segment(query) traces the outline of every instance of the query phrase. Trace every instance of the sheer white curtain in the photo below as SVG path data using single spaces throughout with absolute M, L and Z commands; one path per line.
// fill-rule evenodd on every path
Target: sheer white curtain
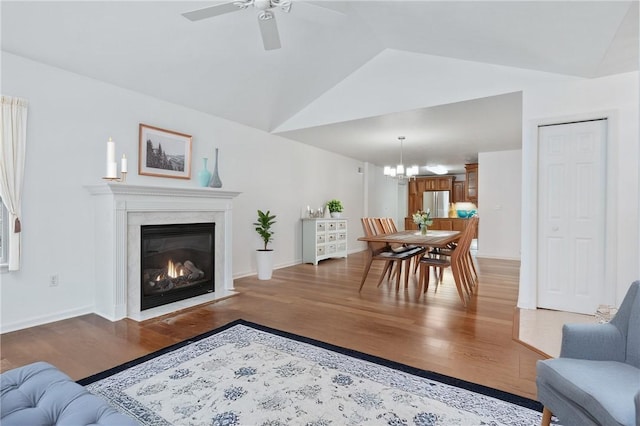
M 9 238 L 8 267 L 9 271 L 15 271 L 20 269 L 21 241 L 21 222 L 20 224 L 22 187 L 24 171 L 26 144 L 27 116 L 27 100 L 6 96 L 1 96 L 0 125 L 0 196 L 9 213 Z

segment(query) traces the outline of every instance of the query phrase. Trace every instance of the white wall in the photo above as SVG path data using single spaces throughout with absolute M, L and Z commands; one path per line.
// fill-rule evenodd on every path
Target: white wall
M 369 173 L 368 177 L 369 193 L 366 216 L 371 217 L 392 217 L 396 221 L 396 225 L 400 228 L 404 221 L 404 212 L 398 204 L 397 200 L 404 197 L 406 206 L 406 186 L 398 185 L 398 181 L 384 175 L 382 167 L 368 164 L 368 169 Z
M 21 271 L 2 274 L 0 323 L 3 332 L 93 311 L 94 302 L 93 275 L 94 247 L 92 202 L 83 185 L 100 183 L 105 169 L 105 142 L 111 136 L 116 142 L 116 155 L 126 154 L 132 164 L 127 180 L 130 184 L 197 187 L 196 178 L 187 181 L 137 175 L 138 123 L 144 123 L 193 135 L 193 178 L 201 166 L 203 157 L 213 158 L 215 146 L 220 148 L 220 174 L 224 189 L 243 193 L 234 201 L 233 228 L 233 272 L 235 277 L 256 272 L 254 250 L 260 247 L 259 237 L 253 228 L 257 209 L 269 210 L 278 215 L 273 245 L 276 250 L 275 267 L 301 262 L 301 209 L 307 205 L 320 206 L 333 197 L 342 200 L 351 230 L 348 243 L 351 251 L 363 248 L 356 240 L 361 234 L 359 221 L 364 209 L 364 175 L 357 173 L 360 162 L 173 104 L 2 52 L 2 94 L 26 98 L 29 102 L 27 150 L 23 205 L 23 260 Z M 49 287 L 48 281 L 50 274 L 60 274 L 59 287 Z
M 640 224 L 638 167 L 640 154 L 638 125 L 639 109 L 638 88 L 638 71 L 603 78 L 567 83 L 562 85 L 548 84 L 533 90 L 524 90 L 523 95 L 523 144 L 522 159 L 523 163 L 522 224 L 522 263 L 518 306 L 524 308 L 535 308 L 537 303 L 536 269 L 537 177 L 537 125 L 605 117 L 609 117 L 609 132 L 607 152 L 607 234 L 605 267 L 607 283 L 606 294 L 602 295 L 602 303 L 619 304 L 631 282 L 640 278 L 640 249 L 637 238 Z
M 511 151 L 489 152 L 479 153 L 478 158 L 478 211 L 480 219 L 479 225 L 478 250 L 477 256 L 482 257 L 520 260 L 521 238 L 521 168 L 521 150 L 509 150 Z

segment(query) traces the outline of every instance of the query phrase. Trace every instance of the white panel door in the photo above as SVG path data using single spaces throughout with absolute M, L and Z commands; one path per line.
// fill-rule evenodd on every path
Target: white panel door
M 589 314 L 594 314 L 603 294 L 605 253 L 606 149 L 607 120 L 598 120 L 575 123 L 539 127 L 538 166 L 538 307 Z

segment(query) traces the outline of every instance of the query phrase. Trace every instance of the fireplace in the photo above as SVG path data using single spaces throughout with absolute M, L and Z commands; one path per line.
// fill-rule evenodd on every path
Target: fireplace
M 188 224 L 150 225 L 141 226 L 141 248 L 140 309 L 144 310 L 215 291 L 214 290 L 215 262 L 215 223 L 192 223 Z
M 233 284 L 232 255 L 232 200 L 240 193 L 209 188 L 183 187 L 163 187 L 116 183 L 85 186 L 94 198 L 95 237 L 100 243 L 95 245 L 95 301 L 94 312 L 112 321 L 129 318 L 138 322 L 177 312 L 187 308 L 236 295 Z M 214 291 L 155 307 L 141 310 L 141 259 L 142 227 L 175 224 L 185 225 L 189 228 L 201 223 L 215 223 L 214 246 L 211 286 L 215 285 Z

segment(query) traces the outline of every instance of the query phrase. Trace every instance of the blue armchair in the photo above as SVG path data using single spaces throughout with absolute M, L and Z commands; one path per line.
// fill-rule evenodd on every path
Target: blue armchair
M 617 313 L 608 324 L 564 324 L 560 358 L 541 361 L 537 362 L 537 377 L 538 399 L 544 406 L 542 425 L 549 425 L 553 413 L 564 426 L 611 425 L 640 426 L 640 281 L 636 281 L 630 287 Z

